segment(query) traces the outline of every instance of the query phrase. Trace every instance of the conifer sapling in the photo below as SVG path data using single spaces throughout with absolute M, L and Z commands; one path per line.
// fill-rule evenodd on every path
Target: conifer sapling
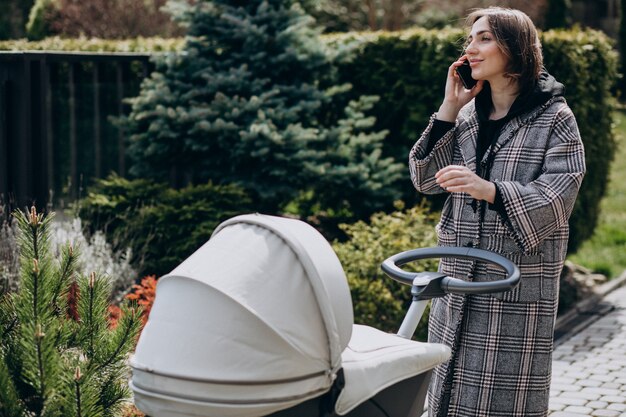
M 123 306 L 121 317 L 115 329 L 110 329 L 107 324 L 110 289 L 109 279 L 95 272 L 75 279 L 75 268 L 79 255 L 79 250 L 68 243 L 59 259 L 53 259 L 50 251 L 49 232 L 52 215 L 44 216 L 33 207 L 29 213 L 18 211 L 14 215 L 19 227 L 20 287 L 16 293 L 8 293 L 0 301 L 0 398 L 0 417 L 17 417 L 30 416 L 43 417 L 70 416 L 111 417 L 121 415 L 123 405 L 130 395 L 127 385 L 128 369 L 125 363 L 128 354 L 133 349 L 141 324 L 140 314 L 134 305 Z M 76 289 L 76 318 L 68 313 L 68 296 L 73 285 Z

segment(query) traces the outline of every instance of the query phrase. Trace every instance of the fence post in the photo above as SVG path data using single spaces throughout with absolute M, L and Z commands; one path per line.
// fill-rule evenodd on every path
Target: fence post
M 124 105 L 123 101 L 124 97 L 124 63 L 120 61 L 116 61 L 116 71 L 117 101 L 118 105 L 117 112 L 118 117 L 124 116 Z M 121 126 L 117 126 L 118 160 L 118 174 L 123 177 L 126 175 L 126 165 L 125 161 L 126 157 L 125 142 L 125 136 L 123 128 Z
M 70 150 L 70 187 L 69 194 L 72 199 L 76 199 L 78 187 L 77 158 L 78 151 L 77 151 L 76 100 L 75 71 L 75 64 L 70 61 L 68 70 L 69 110 L 69 128 Z
M 45 57 L 40 61 L 41 75 L 41 87 L 43 91 L 42 98 L 43 102 L 42 109 L 42 126 L 44 126 L 46 161 L 46 174 L 47 178 L 45 182 L 47 185 L 47 189 L 50 194 L 50 200 L 53 200 L 53 192 L 55 188 L 55 168 L 54 170 L 55 161 L 54 134 L 52 126 L 52 95 L 50 83 L 50 64 Z
M 8 148 L 7 125 L 7 119 L 6 115 L 7 109 L 7 71 L 5 67 L 0 67 L 0 204 L 6 203 L 9 201 L 1 201 L 9 198 L 8 194 L 10 189 L 9 187 L 8 168 Z
M 100 83 L 99 66 L 98 62 L 93 62 L 93 69 L 93 115 L 94 121 L 93 128 L 94 140 L 95 176 L 100 179 L 102 175 L 102 147 L 101 128 L 100 105 Z
M 31 168 L 32 142 L 31 130 L 32 110 L 31 98 L 32 94 L 31 77 L 31 67 L 29 59 L 25 59 L 20 62 L 16 62 L 15 69 L 21 68 L 21 73 L 16 76 L 15 88 L 11 90 L 13 100 L 17 102 L 15 109 L 17 123 L 15 127 L 17 142 L 15 146 L 16 155 L 12 155 L 13 164 L 9 163 L 10 169 L 14 175 L 16 199 L 16 205 L 19 207 L 33 203 L 33 172 Z

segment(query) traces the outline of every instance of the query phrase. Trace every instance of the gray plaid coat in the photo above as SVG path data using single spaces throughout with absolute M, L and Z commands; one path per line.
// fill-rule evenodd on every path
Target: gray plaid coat
M 554 324 L 557 310 L 559 278 L 566 252 L 568 236 L 568 221 L 585 172 L 584 151 L 575 118 L 563 97 L 555 96 L 543 105 L 510 120 L 501 130 L 496 142 L 480 162 L 475 159 L 478 122 L 473 100 L 461 110 L 454 127 L 440 139 L 428 155 L 425 150 L 434 117 L 410 152 L 409 164 L 412 181 L 418 191 L 429 194 L 446 192 L 435 183 L 434 173 L 450 164 L 464 165 L 476 172 L 477 163 L 490 166 L 488 179 L 498 184 L 507 215 L 505 219 L 482 203 L 476 204 L 468 194 L 451 193 L 446 201 L 437 230 L 439 246 L 472 246 L 500 253 L 521 267 L 521 283 L 515 290 L 505 293 L 465 296 L 449 295 L 432 301 L 429 323 L 429 341 L 449 345 L 453 353 L 451 360 L 435 369 L 429 392 L 429 415 L 480 417 L 546 416 L 548 407 Z M 439 268 L 444 274 L 466 280 L 481 281 L 505 278 L 501 270 L 488 264 L 464 260 L 442 259 Z

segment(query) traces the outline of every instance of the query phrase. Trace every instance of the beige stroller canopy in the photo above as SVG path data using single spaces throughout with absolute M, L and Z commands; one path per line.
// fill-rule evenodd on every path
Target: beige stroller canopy
M 159 280 L 155 302 L 131 362 L 133 373 L 131 384 L 138 407 L 151 416 L 260 416 L 288 408 L 328 391 L 342 368 L 345 376 L 345 385 L 335 406 L 336 414 L 344 415 L 381 390 L 403 379 L 425 372 L 449 357 L 449 351 L 445 346 L 414 342 L 364 326 L 353 325 L 352 304 L 345 274 L 332 248 L 315 229 L 301 221 L 257 214 L 236 217 L 220 224 L 210 240 L 169 274 Z

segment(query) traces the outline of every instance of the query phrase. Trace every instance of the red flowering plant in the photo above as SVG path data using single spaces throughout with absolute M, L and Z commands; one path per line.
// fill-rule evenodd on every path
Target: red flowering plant
M 140 284 L 135 284 L 131 293 L 126 296 L 126 299 L 133 301 L 136 300 L 138 305 L 143 307 L 142 312 L 142 322 L 144 326 L 146 323 L 154 301 L 157 282 L 155 275 L 150 275 L 143 278 Z
M 148 275 L 143 278 L 139 284 L 134 284 L 130 293 L 125 296 L 125 299 L 132 301 L 136 301 L 137 305 L 142 306 L 141 320 L 142 318 L 142 329 L 147 321 L 155 296 L 157 280 L 155 275 Z M 115 328 L 118 318 L 119 320 L 120 309 L 115 305 L 111 305 L 109 308 L 109 323 L 110 327 Z

